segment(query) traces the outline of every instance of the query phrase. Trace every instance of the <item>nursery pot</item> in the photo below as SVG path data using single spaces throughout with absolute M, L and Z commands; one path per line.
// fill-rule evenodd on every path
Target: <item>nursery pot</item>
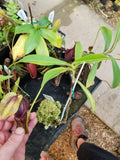
M 70 121 L 72 115 L 79 111 L 79 109 L 83 106 L 87 99 L 86 95 L 83 92 L 79 86 L 76 86 L 76 90 L 74 91 L 80 91 L 82 94 L 82 98 L 78 100 L 73 100 L 69 110 L 68 119 L 65 124 L 61 124 L 56 127 L 57 128 L 51 127 L 50 126 L 47 130 L 45 129 L 43 124 L 42 123 L 38 123 L 30 136 L 28 141 L 26 145 L 26 160 L 36 160 L 40 159 L 40 154 L 42 150 L 47 150 L 50 146 L 53 143 Z M 71 79 L 69 75 L 70 74 L 64 74 L 60 82 L 59 86 L 55 86 L 53 83 L 53 80 L 50 80 L 44 87 L 39 97 L 40 100 L 43 100 L 44 99 L 43 94 L 49 95 L 50 96 L 56 101 L 61 101 L 59 102 L 63 105 L 61 106 L 65 106 L 66 102 L 68 98 L 67 92 L 70 92 L 71 84 Z M 22 79 L 21 77 L 20 86 L 23 91 L 27 92 L 32 103 L 40 88 L 43 76 L 42 78 L 41 74 L 38 74 L 37 78 L 33 79 L 32 80 L 28 73 L 27 76 L 26 74 Z M 0 64 L 4 64 L 4 59 L 7 57 L 9 57 L 9 47 L 5 48 L 0 52 Z M 92 93 L 97 87 L 100 84 L 101 80 L 96 77 L 94 85 L 89 88 L 90 92 Z M 33 111 L 37 111 L 37 109 L 39 105 L 40 102 L 38 104 L 37 102 L 33 108 Z
M 53 143 L 70 121 L 71 120 L 70 117 L 75 113 L 79 111 L 79 110 L 87 100 L 86 96 L 80 88 L 78 85 L 75 89 L 81 91 L 82 95 L 82 98 L 79 100 L 73 100 L 72 104 L 71 104 L 68 116 L 68 119 L 66 123 L 64 124 L 58 125 L 58 128 L 50 127 L 46 130 L 43 124 L 39 123 L 37 124 L 32 133 L 27 143 L 26 148 L 26 160 L 28 159 L 37 160 L 40 158 L 40 154 L 42 150 L 47 150 L 50 146 Z M 66 93 L 69 91 L 70 91 L 71 81 L 70 77 L 68 75 L 64 74 L 59 86 L 57 87 L 53 85 L 53 80 L 51 80 L 46 84 L 41 93 L 39 98 L 44 99 L 43 94 L 49 95 L 50 96 L 56 101 L 60 101 L 60 103 L 64 106 L 67 100 L 68 96 Z M 22 79 L 21 84 L 22 84 L 21 87 L 29 94 L 31 99 L 33 100 L 35 97 L 40 87 L 42 80 L 41 75 L 37 75 L 39 76 L 35 79 L 31 79 L 28 74 Z M 95 84 L 89 88 L 90 92 L 93 92 L 97 87 L 100 84 L 101 80 L 96 77 L 95 80 Z M 33 107 L 33 111 L 36 111 L 39 104 L 37 104 Z

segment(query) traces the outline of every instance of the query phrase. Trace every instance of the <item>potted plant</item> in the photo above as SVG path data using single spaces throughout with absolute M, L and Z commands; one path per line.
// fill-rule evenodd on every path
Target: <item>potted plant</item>
M 7 55 L 7 57 L 10 56 L 6 53 L 8 53 L 10 49 L 11 51 L 11 45 L 14 33 L 15 28 L 16 26 L 21 24 L 23 23 L 22 19 L 17 16 L 17 13 L 19 10 L 18 4 L 13 1 L 15 0 L 10 0 L 9 3 L 5 2 L 1 4 L 0 13 L 0 43 L 1 41 L 0 46 L 0 63 L 4 63 L 5 56 Z
M 29 115 L 37 101 L 40 94 L 43 89 L 49 81 L 57 77 L 55 80 L 57 86 L 60 81 L 63 74 L 64 73 L 71 77 L 71 81 L 69 89 L 69 94 L 68 99 L 65 106 L 62 108 L 60 102 L 48 101 L 41 102 L 40 107 L 37 112 L 38 120 L 44 123 L 47 128 L 50 126 L 58 126 L 62 123 L 66 123 L 67 118 L 68 120 L 69 107 L 75 95 L 75 90 L 77 82 L 81 89 L 85 92 L 86 96 L 90 103 L 92 108 L 92 112 L 94 112 L 95 102 L 88 88 L 93 85 L 93 84 L 97 70 L 100 66 L 103 60 L 109 60 L 112 62 L 113 70 L 113 82 L 112 86 L 113 88 L 117 87 L 120 83 L 120 78 L 116 75 L 120 74 L 120 70 L 116 60 L 118 60 L 109 55 L 115 48 L 120 38 L 120 22 L 118 23 L 118 27 L 115 38 L 111 47 L 112 32 L 109 28 L 102 26 L 99 31 L 101 31 L 105 41 L 105 46 L 102 53 L 93 53 L 92 50 L 94 46 L 89 46 L 88 52 L 84 52 L 82 46 L 80 42 L 76 42 L 75 46 L 72 49 L 68 50 L 62 47 L 62 37 L 57 33 L 60 23 L 59 19 L 53 26 L 46 16 L 43 17 L 41 17 L 39 21 L 20 25 L 15 27 L 13 41 L 15 36 L 19 34 L 18 40 L 13 45 L 11 51 L 11 60 L 7 67 L 7 74 L 1 66 L 0 74 L 0 96 L 1 100 L 0 105 L 0 115 L 3 119 L 13 114 L 15 114 L 18 125 L 22 125 L 26 129 L 26 133 L 29 132 L 27 127 L 28 123 Z M 36 78 L 36 71 L 40 65 L 43 70 L 39 73 L 43 74 L 43 79 L 38 92 L 33 101 L 31 101 L 31 106 L 28 101 L 29 97 L 29 94 L 24 91 L 19 84 L 20 80 L 19 75 L 21 71 L 27 69 L 32 76 L 32 78 Z M 87 79 L 84 84 L 81 81 L 81 77 L 85 72 L 85 67 L 87 67 Z M 47 118 L 44 116 L 48 114 L 49 107 L 52 111 Z M 56 50 L 64 53 L 64 58 L 58 52 L 56 55 Z M 15 84 L 13 88 L 11 85 L 11 79 Z M 26 93 L 28 96 L 28 98 L 25 98 Z M 54 54 L 50 55 L 49 51 Z M 51 104 L 50 108 L 47 104 Z M 66 113 L 65 119 L 63 118 Z M 80 95 L 78 91 L 78 96 Z M 52 66 L 52 68 L 49 67 Z

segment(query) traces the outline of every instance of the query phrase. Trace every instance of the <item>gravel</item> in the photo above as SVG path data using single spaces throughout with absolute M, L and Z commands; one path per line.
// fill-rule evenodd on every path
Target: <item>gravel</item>
M 86 134 L 88 137 L 88 142 L 93 143 L 99 146 L 100 147 L 105 149 L 112 153 L 116 156 L 120 157 L 120 137 L 97 117 L 93 114 L 91 112 L 85 105 L 84 107 L 82 107 L 78 113 L 79 115 L 83 117 L 86 130 Z M 55 159 L 53 160 L 77 160 L 77 157 L 75 153 L 72 149 L 70 145 L 71 130 L 70 123 L 57 139 L 51 146 L 48 151 L 50 155 Z

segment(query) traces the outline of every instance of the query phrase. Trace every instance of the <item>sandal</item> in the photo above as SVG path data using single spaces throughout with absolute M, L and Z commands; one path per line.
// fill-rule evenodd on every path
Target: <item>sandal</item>
M 76 114 L 70 119 L 72 120 L 71 123 L 72 132 L 71 133 L 71 146 L 75 152 L 76 151 L 78 150 L 77 145 L 77 140 L 80 138 L 84 138 L 82 139 L 87 140 L 88 139 L 86 135 L 85 134 L 85 128 L 83 123 L 83 119 L 78 115 Z

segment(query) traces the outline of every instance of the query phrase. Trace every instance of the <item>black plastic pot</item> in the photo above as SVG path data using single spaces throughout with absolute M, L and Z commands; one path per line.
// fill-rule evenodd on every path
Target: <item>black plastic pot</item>
M 100 1 L 104 6 L 106 4 L 108 0 L 100 0 Z
M 41 151 L 43 150 L 47 150 L 50 146 L 53 143 L 70 121 L 71 120 L 70 117 L 74 114 L 79 111 L 79 109 L 83 106 L 87 99 L 85 95 L 78 85 L 75 89 L 81 91 L 82 95 L 82 98 L 79 100 L 73 100 L 73 101 L 70 108 L 67 122 L 65 123 L 67 124 L 62 124 L 55 128 L 50 127 L 50 128 L 46 130 L 44 129 L 44 125 L 38 123 L 34 129 L 26 145 L 26 160 L 39 160 Z M 39 98 L 43 99 L 43 93 L 47 95 L 49 95 L 53 97 L 55 101 L 60 101 L 63 106 L 64 106 L 68 97 L 67 92 L 70 91 L 71 81 L 71 79 L 69 75 L 64 74 L 59 86 L 57 87 L 53 85 L 53 80 L 51 80 L 46 84 L 41 93 Z M 26 76 L 21 79 L 21 83 L 20 84 L 21 88 L 25 91 L 30 95 L 30 99 L 33 101 L 39 90 L 41 85 L 42 79 L 41 75 L 37 75 L 39 76 L 35 79 L 31 79 L 31 78 L 28 73 Z M 6 48 L 0 52 L 0 64 L 3 64 L 6 57 L 9 57 L 9 49 L 8 47 Z M 95 84 L 89 88 L 90 92 L 93 92 L 100 83 L 101 81 L 100 79 L 96 78 L 95 80 Z M 36 111 L 38 107 L 39 104 L 36 104 L 33 109 L 33 111 Z
M 5 58 L 9 57 L 9 47 L 5 47 L 1 50 L 0 51 L 0 64 L 4 64 L 4 62 Z
M 86 101 L 87 99 L 82 90 L 81 89 L 82 95 L 82 99 L 78 100 L 73 100 L 69 111 L 68 120 L 66 123 L 67 124 L 62 124 L 55 128 L 50 127 L 50 128 L 46 130 L 44 129 L 44 125 L 39 123 L 37 125 L 34 129 L 27 143 L 26 148 L 26 160 L 39 160 L 40 156 L 40 152 L 43 150 L 47 150 L 50 146 L 60 134 L 70 121 L 70 117 L 75 113 L 79 111 L 79 110 L 83 105 Z M 52 80 L 47 83 L 44 88 L 39 98 L 43 98 L 42 94 L 44 93 L 53 97 L 55 101 L 60 101 L 64 106 L 68 97 L 66 93 L 66 92 L 70 90 L 71 81 L 69 76 L 68 75 L 64 75 L 59 86 L 57 87 L 53 86 L 53 82 Z M 40 87 L 42 81 L 41 77 L 37 77 L 36 79 L 32 79 L 27 75 L 21 82 L 21 87 L 30 95 L 31 99 L 34 99 Z M 101 81 L 100 79 L 96 78 L 95 80 L 95 84 L 91 87 L 89 88 L 90 92 L 93 92 L 100 83 Z M 33 110 L 34 111 L 36 111 L 39 104 L 36 104 Z M 77 85 L 76 90 L 80 90 L 80 87 L 78 86 Z

